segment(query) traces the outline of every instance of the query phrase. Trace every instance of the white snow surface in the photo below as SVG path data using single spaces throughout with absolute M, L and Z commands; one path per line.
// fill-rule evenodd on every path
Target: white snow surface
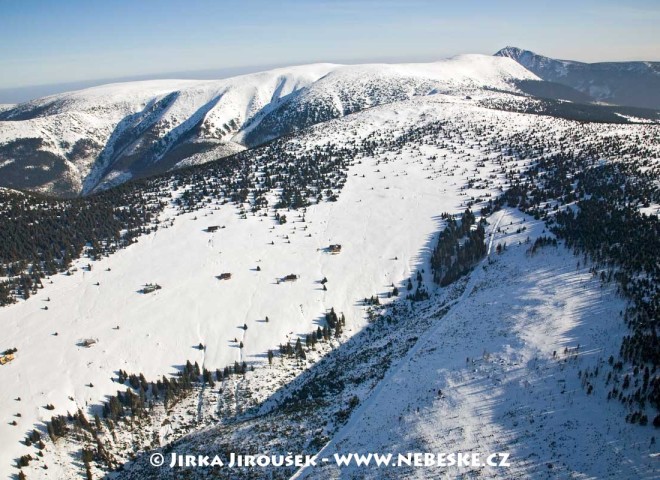
M 466 198 L 476 192 L 463 190 L 469 177 L 488 178 L 491 186 L 475 194 L 496 193 L 502 169 L 479 156 L 478 137 L 469 128 L 503 124 L 510 133 L 538 127 L 558 136 L 576 127 L 576 123 L 544 117 L 483 109 L 462 98 L 438 95 L 377 107 L 314 127 L 307 135 L 291 140 L 309 146 L 363 137 L 377 131 L 402 131 L 408 126 L 449 119 L 465 123 L 467 143 L 456 149 L 424 145 L 397 155 L 379 153 L 352 166 L 338 201 L 309 206 L 303 224 L 300 212 L 286 212 L 289 222 L 277 226 L 272 217 L 252 217 L 242 220 L 233 207 L 224 206 L 175 217 L 173 207 L 164 211 L 160 230 L 140 238 L 138 243 L 92 264 L 91 272 L 80 267 L 72 276 L 59 275 L 28 300 L 0 309 L 3 348 L 17 347 L 16 360 L 0 368 L 0 410 L 5 420 L 0 423 L 0 476 L 8 479 L 17 471 L 11 466 L 16 458 L 32 450 L 20 443 L 26 432 L 53 416 L 98 404 L 117 391 L 116 373 L 119 368 L 152 379 L 175 372 L 187 359 L 211 370 L 242 361 L 263 366 L 266 351 L 292 338 L 316 329 L 317 321 L 331 307 L 346 314 L 348 336 L 366 325 L 365 313 L 358 300 L 403 284 L 426 260 L 430 241 L 442 226 L 441 212 L 462 212 Z M 555 435 L 565 435 L 567 448 L 562 472 L 582 471 L 585 478 L 605 476 L 619 461 L 621 477 L 649 476 L 648 437 L 635 438 L 638 427 L 625 424 L 618 404 L 605 404 L 601 394 L 588 397 L 576 384 L 575 365 L 564 367 L 552 358 L 552 352 L 581 343 L 580 358 L 603 359 L 618 345 L 620 299 L 593 286 L 566 251 L 544 250 L 530 260 L 517 242 L 543 228 L 537 224 L 534 231 L 503 236 L 511 248 L 491 265 L 476 269 L 465 293 L 448 315 L 398 363 L 327 448 L 347 451 L 438 450 L 500 451 L 507 446 L 516 460 L 538 464 L 546 459 L 528 458 L 529 454 L 549 449 Z M 478 56 L 469 56 L 446 62 L 477 73 L 483 64 Z M 150 294 L 137 293 L 145 283 L 158 283 L 162 289 Z M 537 467 L 518 466 L 522 477 L 536 478 Z M 320 250 L 336 242 L 344 247 L 338 256 Z M 559 394 L 560 368 L 567 368 L 565 394 Z M 300 276 L 296 282 L 278 284 L 276 280 L 292 272 Z M 515 213 L 506 212 L 501 225 L 522 221 Z M 315 76 L 329 69 L 339 74 L 339 66 L 315 66 Z M 85 337 L 99 340 L 89 349 L 77 345 Z M 232 279 L 220 281 L 214 277 L 224 272 L 232 272 Z M 329 290 L 323 291 L 318 281 L 327 276 Z M 202 231 L 210 225 L 225 226 L 213 233 Z M 615 126 L 632 133 L 636 126 Z M 421 66 L 419 71 L 448 68 Z M 594 126 L 607 135 L 609 126 Z M 485 167 L 475 168 L 478 160 L 485 160 Z M 202 342 L 206 350 L 193 348 Z M 234 339 L 244 342 L 240 350 Z
M 323 469 L 301 468 L 293 478 L 416 478 L 456 478 L 457 474 L 488 478 L 657 478 L 657 447 L 651 443 L 654 431 L 625 423 L 621 403 L 607 400 L 605 378 L 594 380 L 595 392 L 588 397 L 578 372 L 605 366 L 610 355 L 617 355 L 626 328 L 618 314 L 626 305 L 611 287 L 603 287 L 584 264 L 576 269 L 578 259 L 562 246 L 543 248 L 532 256 L 526 239 L 546 234 L 543 223 L 512 209 L 493 214 L 491 243 L 506 243 L 507 248 L 501 255 L 493 252 L 474 270 L 461 297 L 453 305 L 450 311 L 425 333 L 405 357 L 399 360 L 353 413 L 349 420 L 316 457 L 331 458 L 335 454 L 406 454 L 410 452 L 451 453 L 478 453 L 483 463 L 491 453 L 508 452 L 510 467 L 422 467 L 410 468 L 344 467 L 337 469 L 331 461 Z
M 202 140 L 241 143 L 245 128 L 254 128 L 267 113 L 297 92 L 304 94 L 296 102 L 328 100 L 332 103 L 336 100 L 338 116 L 348 113 L 341 105 L 341 97 L 350 96 L 355 104 L 363 107 L 440 91 L 444 93 L 486 87 L 515 90 L 510 84 L 510 80 L 538 78 L 511 59 L 481 55 L 463 55 L 429 64 L 373 65 L 356 65 L 316 64 L 285 68 L 219 80 L 158 80 L 110 84 L 42 98 L 21 104 L 5 112 L 6 120 L 0 122 L 0 146 L 23 138 L 42 138 L 44 143 L 41 149 L 68 159 L 76 142 L 83 140 L 93 142 L 95 146 L 66 164 L 80 191 L 87 194 L 99 185 L 112 167 L 111 158 L 118 154 L 130 155 L 150 141 L 154 146 L 153 161 L 157 162 L 182 136 L 198 127 L 196 138 Z M 138 132 L 129 145 L 116 146 L 115 142 L 124 134 L 132 131 Z M 145 131 L 155 134 L 145 140 L 142 136 Z

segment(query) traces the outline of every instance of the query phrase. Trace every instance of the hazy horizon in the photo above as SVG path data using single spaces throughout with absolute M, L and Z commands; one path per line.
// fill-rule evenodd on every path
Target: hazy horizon
M 320 62 L 349 63 L 431 61 L 462 53 L 492 54 L 509 44 L 551 57 L 588 62 L 641 60 L 655 61 L 660 49 L 656 26 L 660 19 L 660 6 L 651 0 L 635 0 L 623 5 L 610 1 L 573 2 L 558 0 L 550 4 L 532 4 L 518 0 L 499 2 L 471 0 L 458 4 L 424 0 L 315 0 L 311 1 L 285 0 L 276 4 L 260 0 L 250 2 L 198 0 L 181 4 L 170 0 L 135 2 L 124 0 L 104 2 L 26 0 L 22 2 L 3 2 L 0 18 L 0 64 L 4 69 L 0 81 L 0 103 L 15 103 L 37 97 L 111 82 L 166 78 L 219 78 L 284 66 Z
M 370 63 L 381 63 L 430 62 L 453 56 L 454 55 L 441 55 L 436 58 L 418 58 L 414 57 L 402 58 L 378 58 L 345 60 L 337 59 L 277 64 L 251 65 L 211 69 L 204 69 L 189 71 L 179 71 L 134 75 L 110 78 L 101 78 L 49 84 L 39 84 L 8 88 L 0 88 L 0 104 L 7 104 L 18 103 L 45 96 L 113 83 L 167 79 L 182 79 L 205 80 L 219 79 L 270 70 L 278 68 L 315 63 L 357 64 Z

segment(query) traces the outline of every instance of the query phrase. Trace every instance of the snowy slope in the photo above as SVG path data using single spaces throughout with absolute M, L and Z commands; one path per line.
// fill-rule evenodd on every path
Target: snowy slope
M 206 154 L 200 158 L 218 158 L 246 146 L 251 146 L 296 130 L 372 106 L 440 92 L 460 94 L 484 87 L 515 91 L 511 81 L 537 78 L 512 60 L 481 55 L 464 55 L 432 64 L 343 66 L 327 64 L 306 65 L 214 81 L 164 80 L 107 85 L 44 98 L 25 103 L 0 113 L 0 173 L 5 185 L 65 195 L 88 193 L 98 188 L 139 176 L 165 171 L 188 163 L 185 159 L 196 154 Z
M 487 88 L 517 91 L 512 82 L 522 80 L 539 80 L 536 76 L 515 63 L 481 55 L 462 55 L 446 60 L 427 64 L 379 65 L 347 66 L 336 69 L 267 114 L 259 123 L 251 125 L 237 136 L 238 140 L 249 145 L 263 142 L 330 119 L 350 114 L 373 106 L 411 99 L 416 96 L 439 94 L 463 95 Z
M 297 335 L 315 329 L 319 318 L 331 307 L 347 316 L 347 329 L 354 333 L 366 323 L 364 310 L 356 300 L 384 291 L 391 283 L 401 286 L 417 266 L 424 241 L 438 229 L 437 215 L 444 211 L 459 211 L 464 199 L 461 189 L 470 170 L 464 153 L 452 153 L 433 169 L 435 180 L 431 181 L 427 156 L 436 153 L 432 149 L 355 165 L 337 202 L 309 206 L 303 224 L 298 213 L 289 212 L 289 223 L 279 226 L 270 218 L 250 217 L 242 221 L 234 208 L 228 206 L 175 217 L 172 212 L 163 214 L 164 226 L 172 225 L 140 239 L 136 245 L 93 264 L 91 273 L 79 268 L 75 275 L 52 277 L 53 284 L 28 300 L 0 310 L 4 343 L 19 349 L 16 361 L 0 370 L 0 381 L 7 386 L 0 393 L 0 403 L 6 416 L 21 412 L 17 427 L 0 424 L 0 466 L 2 473 L 26 449 L 18 442 L 32 426 L 56 414 L 99 403 L 119 388 L 112 380 L 118 369 L 143 373 L 149 379 L 172 373 L 188 358 L 215 370 L 242 359 L 263 363 L 265 351 Z M 307 148 L 328 142 L 342 142 L 374 132 L 401 132 L 428 116 L 444 118 L 459 117 L 466 103 L 421 103 L 371 110 L 363 117 L 349 117 L 320 127 L 300 141 Z M 476 108 L 481 125 L 506 117 L 512 131 L 525 128 L 534 118 Z M 159 283 L 163 289 L 145 296 L 137 292 L 145 283 Z M 321 250 L 333 242 L 345 245 L 341 255 L 331 255 Z M 277 285 L 276 280 L 293 272 L 301 277 L 296 283 Z M 84 338 L 98 338 L 98 344 L 88 349 L 77 345 Z M 227 227 L 211 234 L 203 231 L 209 224 Z M 233 279 L 219 282 L 214 276 L 231 271 Z M 330 280 L 326 292 L 318 282 L 326 276 Z M 244 341 L 245 349 L 237 348 L 234 338 Z M 208 346 L 204 352 L 193 348 L 200 343 Z M 49 403 L 57 407 L 53 412 L 42 408 Z M 246 322 L 248 331 L 238 328 Z
M 137 244 L 94 263 L 91 272 L 80 267 L 72 276 L 54 276 L 36 296 L 0 310 L 4 344 L 18 348 L 16 360 L 0 369 L 0 409 L 7 420 L 0 424 L 0 471 L 5 478 L 17 472 L 11 465 L 17 457 L 35 450 L 20 443 L 25 433 L 54 415 L 95 407 L 122 387 L 115 382 L 118 368 L 153 379 L 174 373 L 188 359 L 212 370 L 245 360 L 271 382 L 253 383 L 251 395 L 264 400 L 301 371 L 285 371 L 278 377 L 263 369 L 266 351 L 315 329 L 330 307 L 346 315 L 346 341 L 369 324 L 361 299 L 378 293 L 384 303 L 393 283 L 403 290 L 407 279 L 428 265 L 428 247 L 442 225 L 441 212 L 460 213 L 470 199 L 496 194 L 504 184 L 503 163 L 524 166 L 522 160 L 486 152 L 488 141 L 518 135 L 534 138 L 566 138 L 579 124 L 551 118 L 478 108 L 479 95 L 506 96 L 494 93 L 472 92 L 473 99 L 443 93 L 383 105 L 319 125 L 288 141 L 305 151 L 328 142 L 343 146 L 364 138 L 379 138 L 384 145 L 353 164 L 337 201 L 312 205 L 304 212 L 287 211 L 288 222 L 280 226 L 272 216 L 241 219 L 236 207 L 213 203 L 196 212 L 177 216 L 173 205 L 165 209 L 158 232 L 141 237 Z M 523 372 L 510 365 L 524 360 L 537 380 L 536 365 L 543 372 L 554 367 L 547 357 L 555 349 L 579 343 L 591 348 L 590 332 L 573 330 L 603 309 L 616 312 L 620 301 L 608 298 L 605 305 L 589 286 L 589 296 L 573 299 L 567 286 L 585 279 L 565 254 L 542 254 L 530 263 L 525 260 L 524 247 L 513 247 L 486 272 L 471 279 L 467 290 L 441 327 L 419 341 L 404 362 L 413 362 L 422 377 L 405 378 L 407 370 L 394 367 L 374 393 L 361 408 L 357 412 L 372 443 L 361 444 L 362 432 L 349 426 L 335 440 L 355 448 L 382 448 L 391 440 L 384 427 L 393 417 L 404 416 L 412 441 L 431 441 L 424 428 L 450 430 L 455 423 L 468 425 L 483 401 L 494 433 L 506 433 L 512 425 L 503 421 L 495 403 L 509 391 L 529 402 L 532 413 L 566 407 L 565 400 L 548 404 L 538 394 L 555 380 L 538 380 L 538 391 L 524 384 Z M 29 478 L 70 478 L 81 473 L 65 447 L 48 444 L 45 461 L 49 471 L 40 470 L 41 460 L 31 464 Z M 582 125 L 585 138 L 616 137 L 619 142 L 633 142 L 642 126 Z M 412 137 L 400 147 L 393 139 L 432 122 L 446 123 L 446 136 Z M 476 433 L 456 438 L 462 448 L 500 448 Z M 468 71 L 459 88 L 471 92 L 471 78 L 483 74 L 468 65 L 479 57 L 455 60 Z M 420 67 L 410 78 L 429 79 L 431 69 L 437 83 L 441 83 L 444 65 Z M 497 381 L 502 382 L 501 390 L 473 393 L 467 381 Z M 591 416 L 583 420 L 601 434 L 619 412 L 612 410 L 600 423 Z M 463 357 L 481 357 L 485 348 L 492 354 L 490 363 L 476 362 L 473 379 Z M 638 445 L 630 441 L 621 451 L 645 472 L 646 460 L 632 454 Z M 534 446 L 562 429 L 558 423 L 533 435 Z M 218 412 L 215 398 L 199 396 L 206 401 L 189 408 Z M 564 472 L 582 470 L 578 455 L 565 459 Z M 588 409 L 603 405 L 576 393 L 572 398 Z M 150 294 L 137 293 L 145 283 L 159 283 L 162 289 Z M 399 384 L 396 404 L 386 407 L 392 382 Z M 342 253 L 333 256 L 322 249 L 335 242 L 343 245 Z M 433 423 L 425 424 L 416 414 L 416 406 L 426 410 Z M 464 336 L 469 321 L 476 322 L 480 335 Z M 294 272 L 300 278 L 294 283 L 278 283 L 277 279 Z M 99 340 L 90 349 L 78 345 L 86 337 Z M 438 387 L 447 392 L 447 402 L 435 402 Z M 602 358 L 614 343 L 596 345 Z M 579 453 L 593 452 L 577 437 Z M 612 317 L 602 331 L 617 331 Z M 222 272 L 233 273 L 229 281 L 214 278 Z M 203 231 L 210 225 L 226 226 L 213 233 Z M 507 320 L 515 305 L 522 305 L 512 321 Z M 525 236 L 502 237 L 512 245 Z M 534 478 L 536 470 L 522 469 L 521 474 Z M 547 329 L 559 334 L 549 343 Z M 318 282 L 328 277 L 327 292 Z M 553 324 L 539 323 L 540 313 Z M 445 446 L 428 443 L 429 449 Z M 503 298 L 514 291 L 518 297 Z M 244 342 L 242 350 L 234 339 Z
M 502 254 L 491 253 L 473 273 L 463 293 L 442 320 L 436 322 L 404 357 L 397 362 L 344 426 L 318 454 L 319 458 L 350 452 L 365 455 L 375 452 L 405 455 L 409 452 L 478 452 L 483 463 L 490 453 L 505 452 L 510 454 L 509 467 L 374 467 L 342 467 L 341 478 L 454 478 L 459 475 L 474 475 L 483 478 L 657 478 L 657 449 L 651 440 L 654 431 L 622 422 L 626 410 L 616 401 L 609 402 L 603 394 L 608 388 L 604 376 L 590 380 L 596 391 L 587 399 L 584 372 L 601 370 L 611 355 L 618 355 L 619 340 L 627 331 L 618 314 L 626 304 L 612 288 L 604 288 L 584 264 L 576 269 L 576 259 L 564 246 L 544 248 L 530 255 L 530 244 L 545 232 L 543 223 L 511 210 L 492 215 L 495 234 L 491 241 L 509 246 Z M 293 478 L 335 478 L 341 471 L 330 463 L 324 470 L 302 468 Z
M 309 84 L 333 69 L 333 65 L 319 64 L 276 70 L 216 81 L 166 80 L 135 82 L 108 85 L 47 97 L 22 104 L 4 112 L 0 118 L 0 146 L 5 145 L 4 157 L 16 157 L 17 162 L 30 163 L 28 155 L 20 151 L 21 139 L 38 138 L 41 144 L 31 148 L 51 154 L 58 165 L 70 177 L 65 188 L 71 193 L 90 192 L 109 172 L 126 172 L 128 177 L 148 171 L 179 143 L 192 137 L 206 147 L 230 141 L 232 135 L 265 106 Z M 49 189 L 56 177 L 47 182 L 23 185 L 28 188 Z M 201 150 L 193 144 L 189 147 L 191 155 Z M 174 165 L 164 165 L 165 169 Z

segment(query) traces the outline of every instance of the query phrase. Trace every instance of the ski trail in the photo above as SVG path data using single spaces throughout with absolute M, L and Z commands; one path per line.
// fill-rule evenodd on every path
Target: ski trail
M 487 257 L 490 256 L 495 235 L 501 221 L 505 215 L 506 211 L 503 211 L 495 224 L 492 228 L 490 234 L 490 238 L 488 247 L 487 252 Z
M 477 282 L 483 274 L 483 269 L 476 268 L 486 262 L 489 258 L 497 229 L 506 212 L 502 212 L 495 224 L 490 230 L 490 239 L 486 256 L 476 265 L 460 297 L 454 301 L 442 307 L 450 306 L 450 310 L 440 321 L 430 327 L 415 345 L 387 372 L 385 376 L 352 414 L 348 421 L 313 458 L 322 458 L 330 451 L 332 447 L 347 439 L 350 435 L 361 422 L 363 415 L 380 396 L 383 390 L 387 389 L 401 371 L 428 342 L 437 337 L 438 330 L 443 327 L 442 320 L 449 318 L 459 310 L 462 302 L 471 294 Z M 307 478 L 308 474 L 313 473 L 307 467 L 303 466 L 289 479 L 291 480 Z

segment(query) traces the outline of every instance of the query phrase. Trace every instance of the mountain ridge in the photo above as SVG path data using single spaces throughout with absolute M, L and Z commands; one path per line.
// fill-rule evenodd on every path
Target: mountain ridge
M 660 62 L 640 61 L 618 62 L 602 62 L 590 63 L 550 58 L 531 51 L 511 46 L 507 46 L 493 55 L 512 59 L 544 80 L 568 86 L 588 95 L 595 101 L 627 106 L 660 109 Z
M 547 99 L 555 103 L 541 109 L 559 115 L 567 108 L 577 110 L 566 117 L 624 123 L 658 117 L 632 111 L 602 112 L 580 106 L 605 101 L 630 106 L 640 102 L 616 101 L 629 93 L 655 98 L 643 88 L 632 88 L 620 93 L 589 73 L 595 64 L 605 72 L 616 70 L 624 80 L 632 74 L 638 83 L 648 77 L 634 72 L 656 71 L 654 62 L 588 64 L 548 58 L 514 47 L 507 47 L 492 55 L 461 55 L 431 63 L 348 65 L 321 63 L 276 69 L 217 80 L 153 80 L 110 84 L 46 97 L 0 108 L 0 186 L 63 197 L 86 195 L 135 179 L 222 158 L 317 124 L 379 105 L 407 100 L 417 96 L 443 94 L 468 97 L 494 91 L 523 95 L 529 99 L 525 112 L 539 109 L 531 98 Z M 657 81 L 660 92 L 660 75 L 654 75 L 651 86 Z
M 514 80 L 533 80 L 538 78 L 511 60 L 482 55 L 464 55 L 427 64 L 361 65 L 313 64 L 245 75 L 217 81 L 161 80 L 113 84 L 37 99 L 0 112 L 0 178 L 4 178 L 4 186 L 64 196 L 85 195 L 127 180 L 162 172 L 183 165 L 216 159 L 314 124 L 349 114 L 371 106 L 436 93 L 460 94 L 485 87 L 516 91 Z

